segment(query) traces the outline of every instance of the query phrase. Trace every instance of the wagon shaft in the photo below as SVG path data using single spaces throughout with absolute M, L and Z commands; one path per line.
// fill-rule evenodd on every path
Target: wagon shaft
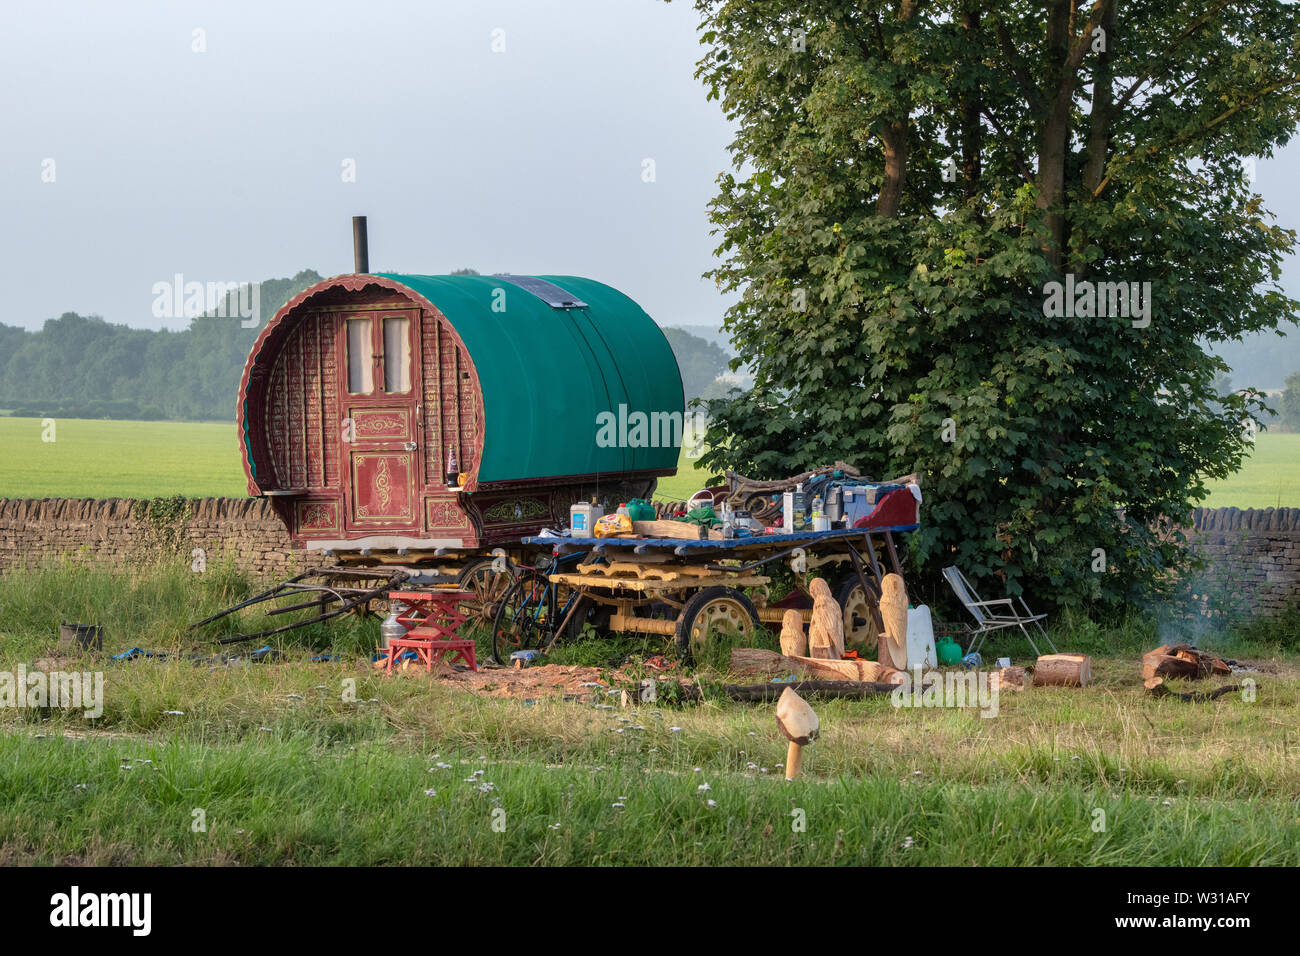
M 373 600 L 381 599 L 411 575 L 405 570 L 395 569 L 379 572 L 340 568 L 326 568 L 303 572 L 251 598 L 233 605 L 190 626 L 191 631 L 249 607 L 309 592 L 317 594 L 316 599 L 268 609 L 264 614 L 268 617 L 317 607 L 320 613 L 313 617 L 249 634 L 242 634 L 218 639 L 216 643 L 224 645 L 268 637 L 332 619 L 352 611 L 365 610 Z M 375 582 L 372 587 L 304 583 L 314 577 L 324 581 L 339 578 L 353 582 Z

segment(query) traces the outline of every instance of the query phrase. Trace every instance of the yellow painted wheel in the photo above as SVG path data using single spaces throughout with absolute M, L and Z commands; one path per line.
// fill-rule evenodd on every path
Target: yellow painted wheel
M 834 595 L 842 610 L 844 623 L 845 644 L 846 648 L 858 648 L 872 652 L 877 648 L 878 634 L 870 606 L 855 572 L 842 579 Z M 868 576 L 868 586 L 873 583 L 872 577 Z M 877 594 L 873 591 L 873 598 Z
M 756 608 L 750 599 L 741 591 L 726 587 L 711 587 L 698 591 L 686 602 L 678 619 L 676 629 L 676 642 L 679 654 L 686 662 L 692 662 L 709 641 L 722 634 L 733 634 L 748 637 L 754 634 L 760 625 Z

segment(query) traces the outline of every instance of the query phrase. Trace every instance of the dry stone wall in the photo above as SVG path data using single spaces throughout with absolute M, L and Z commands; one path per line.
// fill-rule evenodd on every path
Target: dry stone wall
M 174 514 L 151 515 L 148 501 L 128 499 L 0 499 L 0 571 L 68 562 L 123 568 L 162 551 L 188 556 L 200 548 L 208 565 L 228 557 L 242 570 L 262 579 L 281 579 L 307 567 L 318 566 L 327 560 L 318 553 L 292 549 L 286 531 L 266 498 L 205 498 L 179 502 Z
M 1300 596 L 1300 508 L 1247 509 L 1227 508 L 1210 509 L 1198 508 L 1194 513 L 1192 528 L 1186 533 L 1196 552 L 1206 563 L 1201 591 L 1214 590 L 1238 612 L 1271 614 L 1277 612 Z
M 0 572 L 64 561 L 122 567 L 137 562 L 162 546 L 187 555 L 195 548 L 203 548 L 209 564 L 228 555 L 240 569 L 262 579 L 281 579 L 307 567 L 318 566 L 329 560 L 318 553 L 292 549 L 286 531 L 266 498 L 211 498 L 190 500 L 179 520 L 162 523 L 150 518 L 146 501 L 125 499 L 0 499 Z M 1300 595 L 1300 508 L 1254 509 L 1196 509 L 1188 537 L 1207 564 L 1202 590 L 1215 589 L 1230 596 L 1240 611 L 1273 613 Z

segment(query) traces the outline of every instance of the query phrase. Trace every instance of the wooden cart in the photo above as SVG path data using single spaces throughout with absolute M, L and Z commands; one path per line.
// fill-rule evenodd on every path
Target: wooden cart
M 584 600 L 567 604 L 578 615 L 585 601 L 607 610 L 610 631 L 661 635 L 675 639 L 680 656 L 688 660 L 704 646 L 714 632 L 750 633 L 762 625 L 779 624 L 787 609 L 797 607 L 808 621 L 806 586 L 815 569 L 828 579 L 844 615 L 846 646 L 866 655 L 874 653 L 881 624 L 878 607 L 884 561 L 894 573 L 902 574 L 894 534 L 916 530 L 915 525 L 765 535 L 728 539 L 547 537 L 522 538 L 525 547 L 550 546 L 555 557 L 581 553 L 580 561 L 548 576 L 553 585 L 577 590 Z M 790 564 L 800 591 L 779 602 L 769 603 L 766 592 L 771 578 L 763 571 L 777 560 Z

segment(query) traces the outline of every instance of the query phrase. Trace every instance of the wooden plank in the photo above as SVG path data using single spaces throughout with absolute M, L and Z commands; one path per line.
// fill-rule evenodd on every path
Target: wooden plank
M 886 530 L 884 532 L 888 553 L 893 571 L 901 577 L 903 574 L 892 535 L 892 531 Z
M 701 540 L 698 525 L 688 522 L 661 519 L 650 521 L 636 521 L 632 522 L 634 530 L 638 536 L 647 538 L 670 539 Z M 708 534 L 708 540 L 723 540 L 722 530 L 711 530 Z
M 639 591 L 677 591 L 686 588 L 699 588 L 709 586 L 750 587 L 770 583 L 770 578 L 757 575 L 733 576 L 718 574 L 709 579 L 667 580 L 609 577 L 602 575 L 592 575 L 564 573 L 549 575 L 549 580 L 555 583 L 602 588 L 618 588 Z
M 791 683 L 769 683 L 749 685 L 723 685 L 723 694 L 732 700 L 771 700 L 779 698 L 787 687 L 797 693 L 826 698 L 846 698 L 857 699 L 887 695 L 895 691 L 896 685 L 882 682 L 837 681 L 829 680 L 804 680 Z

